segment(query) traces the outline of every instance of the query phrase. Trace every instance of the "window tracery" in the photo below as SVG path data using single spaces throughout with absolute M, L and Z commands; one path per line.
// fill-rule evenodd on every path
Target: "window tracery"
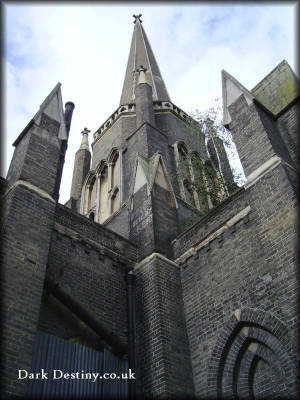
M 207 160 L 204 165 L 200 157 L 196 152 L 190 153 L 183 142 L 179 142 L 174 144 L 175 157 L 179 187 L 181 196 L 187 203 L 200 210 L 205 212 L 209 209 L 215 207 L 219 202 L 223 200 L 225 194 L 221 176 L 218 170 L 214 168 L 210 160 Z
M 111 153 L 108 161 L 102 161 L 101 166 L 96 172 L 94 176 L 88 180 L 85 188 L 84 195 L 83 214 L 99 223 L 103 223 L 107 218 L 118 210 L 121 202 L 120 195 L 121 191 L 120 187 L 121 181 L 121 171 L 120 152 L 116 150 Z

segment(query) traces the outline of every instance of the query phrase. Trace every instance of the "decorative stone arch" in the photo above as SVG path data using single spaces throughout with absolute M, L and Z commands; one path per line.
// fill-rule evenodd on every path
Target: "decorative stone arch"
M 105 166 L 108 166 L 108 161 L 105 159 L 104 159 L 100 161 L 95 169 L 95 173 L 98 177 L 100 175 L 102 171 Z
M 217 336 L 216 343 L 212 352 L 208 367 L 208 394 L 213 398 L 255 399 L 256 395 L 255 379 L 270 371 L 272 382 L 271 387 L 261 385 L 259 396 L 277 398 L 292 397 L 296 391 L 296 371 L 290 342 L 288 329 L 279 319 L 270 313 L 261 310 L 248 309 L 236 310 Z
M 106 160 L 108 164 L 109 163 L 113 162 L 113 159 L 118 152 L 119 156 L 121 152 L 121 149 L 117 147 L 113 147 L 110 151 Z
M 204 166 L 205 161 L 203 160 L 198 151 L 191 151 L 190 153 L 189 151 L 188 158 L 191 162 L 191 164 L 194 159 L 197 159 L 195 160 L 200 161 L 201 165 Z M 192 164 L 192 169 L 194 175 L 194 168 Z
M 122 185 L 121 172 L 122 165 L 121 164 L 121 156 L 122 152 L 121 149 L 115 147 L 111 149 L 107 158 L 100 161 L 97 166 L 93 174 L 89 173 L 83 186 L 81 212 L 85 215 L 89 216 L 87 200 L 90 179 L 96 179 L 96 195 L 95 206 L 93 209 L 95 222 L 103 223 L 112 213 L 116 211 L 116 208 L 120 209 L 121 199 L 121 189 Z M 114 182 L 114 167 L 116 156 L 118 160 L 118 182 Z M 116 198 L 118 194 L 118 198 Z
M 188 156 L 191 152 L 190 148 L 189 147 L 184 141 L 185 140 L 179 140 L 175 142 L 175 144 L 179 150 L 181 147 L 186 150 L 186 155 Z
M 189 154 L 191 158 L 192 157 L 194 156 L 198 157 L 201 161 L 203 164 L 204 162 L 201 157 L 199 152 L 194 150 L 192 152 L 191 150 Z

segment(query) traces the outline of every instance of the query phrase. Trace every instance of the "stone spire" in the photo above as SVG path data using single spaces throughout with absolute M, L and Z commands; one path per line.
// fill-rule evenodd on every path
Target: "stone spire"
M 147 82 L 147 78 L 146 74 L 147 70 L 142 64 L 137 70 L 138 75 L 137 84 L 135 92 L 136 114 L 136 123 L 138 128 L 146 122 L 155 127 L 155 122 L 153 104 L 153 91 L 151 85 Z
M 132 38 L 130 51 L 121 98 L 120 105 L 122 105 L 135 102 L 135 88 L 138 82 L 138 78 L 139 74 L 137 70 L 141 65 L 145 68 L 146 72 L 145 74 L 147 83 L 152 86 L 153 100 L 170 101 L 170 98 L 168 93 L 157 63 L 145 32 L 142 25 L 141 14 L 137 15 L 134 15 L 134 30 Z

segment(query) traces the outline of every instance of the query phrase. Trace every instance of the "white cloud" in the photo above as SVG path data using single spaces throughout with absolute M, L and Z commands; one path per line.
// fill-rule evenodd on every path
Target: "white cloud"
M 6 108 L 7 163 L 11 158 L 13 150 L 11 144 L 36 112 L 42 102 L 58 81 L 62 83 L 63 101 L 74 101 L 75 107 L 61 190 L 60 202 L 65 202 L 69 195 L 75 153 L 79 146 L 81 138 L 80 132 L 86 125 L 93 133 L 118 106 L 120 98 L 133 28 L 132 14 L 142 13 L 143 24 L 164 78 L 170 95 L 175 104 L 187 111 L 197 108 L 204 109 L 210 106 L 212 98 L 221 97 L 221 69 L 225 69 L 250 89 L 284 58 L 295 68 L 294 45 L 295 33 L 295 6 L 290 4 L 282 5 L 258 4 L 252 5 L 228 5 L 193 3 L 185 5 L 179 4 L 112 3 L 108 5 L 87 3 L 63 4 L 56 3 L 36 4 L 27 3 L 11 5 L 7 3 L 5 7 L 5 41 L 9 45 L 5 54 Z

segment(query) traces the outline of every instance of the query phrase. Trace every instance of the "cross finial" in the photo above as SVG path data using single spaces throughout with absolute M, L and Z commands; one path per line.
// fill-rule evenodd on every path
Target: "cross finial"
M 141 14 L 137 15 L 133 15 L 134 19 L 135 17 L 134 24 L 138 21 L 141 23 L 142 23 L 141 16 L 143 15 Z
M 91 131 L 89 130 L 85 127 L 83 131 L 81 132 L 83 136 L 84 134 L 89 135 L 87 134 Z
M 139 65 L 141 66 L 135 71 L 141 73 L 142 72 L 146 72 L 147 71 L 147 67 L 146 69 L 143 65 Z

